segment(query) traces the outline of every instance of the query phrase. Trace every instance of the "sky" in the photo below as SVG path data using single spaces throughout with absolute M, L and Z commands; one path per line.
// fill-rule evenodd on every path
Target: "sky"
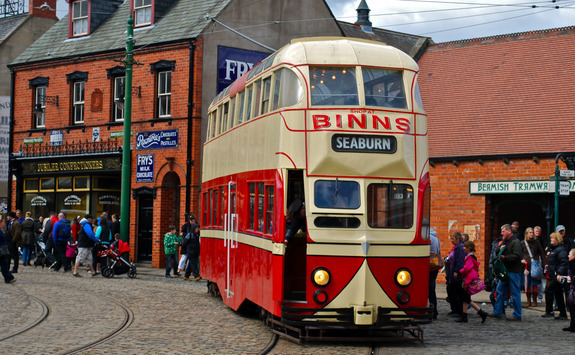
M 575 0 L 436 0 L 366 0 L 370 10 L 370 19 L 374 27 L 411 34 L 431 37 L 435 43 L 466 39 L 570 26 L 575 26 Z M 356 10 L 361 0 L 326 0 L 334 16 L 339 20 L 354 23 L 357 18 Z M 68 6 L 65 0 L 58 0 L 57 7 L 57 14 L 60 18 L 67 14 Z
M 548 0 L 544 1 L 512 0 L 365 0 L 370 10 L 370 20 L 374 27 L 400 32 L 423 36 L 431 37 L 435 43 L 521 32 L 571 26 L 575 26 L 575 0 Z M 331 9 L 334 16 L 339 20 L 354 23 L 357 18 L 357 8 L 362 0 L 326 0 Z

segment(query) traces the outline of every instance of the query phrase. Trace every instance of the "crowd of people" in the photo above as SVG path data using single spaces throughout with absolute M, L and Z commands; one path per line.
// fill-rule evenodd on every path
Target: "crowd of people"
M 98 218 L 94 218 L 91 214 L 87 214 L 82 218 L 78 216 L 69 220 L 64 212 L 56 213 L 51 211 L 48 217 L 39 216 L 38 219 L 34 219 L 30 211 L 23 215 L 21 210 L 7 212 L 5 216 L 0 216 L 0 264 L 5 283 L 12 283 L 16 281 L 14 274 L 18 273 L 20 265 L 20 251 L 22 258 L 22 266 L 32 266 L 33 257 L 35 266 L 47 266 L 54 272 L 68 272 L 73 271 L 73 277 L 83 277 L 77 272 L 80 264 L 87 265 L 92 276 L 98 275 L 102 267 L 102 261 L 93 247 L 97 242 L 110 247 L 115 239 L 119 239 L 120 225 L 119 215 L 113 214 L 110 220 L 106 211 Z
M 561 320 L 571 319 L 569 327 L 562 328 L 564 331 L 575 332 L 575 278 L 575 252 L 573 240 L 565 235 L 566 231 L 564 225 L 558 225 L 555 230 L 549 237 L 549 244 L 545 248 L 541 227 L 526 228 L 524 234 L 520 234 L 518 221 L 513 223 L 501 225 L 501 234 L 491 245 L 489 261 L 489 272 L 484 283 L 489 284 L 490 298 L 493 309 L 491 313 L 487 313 L 471 300 L 471 296 L 477 292 L 475 280 L 479 279 L 481 290 L 485 287 L 479 276 L 479 263 L 474 254 L 475 245 L 466 234 L 456 231 L 451 234 L 450 239 L 453 246 L 445 261 L 444 269 L 446 281 L 447 298 L 450 307 L 449 316 L 454 316 L 456 322 L 468 323 L 468 309 L 473 308 L 479 316 L 482 324 L 489 317 L 511 321 L 521 321 L 523 317 L 522 309 L 528 307 L 536 307 L 545 299 L 545 313 L 540 317 Z M 437 302 L 434 282 L 438 272 L 432 266 L 430 273 L 430 291 L 429 295 L 430 305 L 434 308 L 432 317 L 437 318 Z M 440 249 L 437 233 L 431 229 L 431 258 L 437 256 Z M 524 291 L 527 301 L 522 305 L 521 296 Z M 438 265 L 434 260 L 430 265 Z M 570 313 L 569 319 L 566 312 Z

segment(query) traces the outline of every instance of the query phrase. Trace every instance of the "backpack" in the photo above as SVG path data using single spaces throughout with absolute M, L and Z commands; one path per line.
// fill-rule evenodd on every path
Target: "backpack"
M 57 236 L 59 240 L 68 240 L 71 236 L 71 228 L 70 221 L 66 219 L 62 219 L 61 221 L 60 219 L 61 227 Z
M 505 248 L 505 246 L 501 248 L 501 249 L 493 263 L 493 272 L 496 277 L 500 280 L 507 281 L 509 278 L 507 269 L 504 264 L 502 260 L 498 257 L 501 255 Z

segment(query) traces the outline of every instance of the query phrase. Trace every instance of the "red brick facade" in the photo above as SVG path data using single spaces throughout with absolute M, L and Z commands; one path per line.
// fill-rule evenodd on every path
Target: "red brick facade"
M 190 72 L 190 42 L 184 42 L 138 49 L 133 58 L 142 65 L 133 66 L 132 120 L 131 124 L 132 134 L 131 190 L 146 186 L 155 189 L 152 258 L 152 265 L 159 268 L 165 264 L 163 237 L 171 224 L 181 227 L 186 211 L 186 182 L 188 135 L 188 116 L 191 122 L 191 147 L 192 155 L 190 193 L 190 213 L 199 214 L 201 127 L 202 77 L 202 38 L 195 43 L 193 70 L 193 85 L 189 84 Z M 93 127 L 99 127 L 101 141 L 117 141 L 118 146 L 122 146 L 122 138 L 112 138 L 111 133 L 123 130 L 123 124 L 112 123 L 113 82 L 106 71 L 120 64 L 113 60 L 123 57 L 123 52 L 64 60 L 29 66 L 20 66 L 15 69 L 15 98 L 14 107 L 13 152 L 18 154 L 25 145 L 23 140 L 33 138 L 42 139 L 44 145 L 49 144 L 51 130 L 63 131 L 64 143 L 91 142 Z M 157 81 L 155 73 L 150 70 L 150 65 L 162 60 L 175 61 L 175 67 L 172 73 L 171 100 L 171 119 L 156 120 L 155 105 Z M 77 71 L 89 73 L 85 88 L 84 124 L 74 128 L 71 117 L 71 87 L 66 75 Z M 49 81 L 46 91 L 47 96 L 59 96 L 58 106 L 47 104 L 45 110 L 45 130 L 34 129 L 34 91 L 29 81 L 38 77 L 48 77 Z M 136 150 L 136 133 L 147 131 L 169 130 L 178 130 L 178 146 L 174 148 L 146 150 Z M 154 153 L 154 183 L 136 183 L 136 156 L 145 153 Z M 131 200 L 130 219 L 130 245 L 134 246 L 130 257 L 136 260 L 138 241 L 138 198 Z M 12 210 L 19 208 L 21 189 L 12 188 Z M 101 110 L 92 100 L 100 90 L 103 97 Z M 193 88 L 192 101 L 189 105 L 189 87 Z M 48 160 L 57 161 L 58 157 L 47 156 Z M 21 181 L 12 186 L 21 186 Z

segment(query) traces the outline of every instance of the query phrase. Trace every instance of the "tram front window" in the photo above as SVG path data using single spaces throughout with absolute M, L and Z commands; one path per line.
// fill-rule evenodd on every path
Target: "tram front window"
M 342 181 L 335 179 L 337 180 L 319 180 L 314 183 L 314 202 L 316 207 L 321 208 L 352 209 L 357 209 L 360 205 L 360 185 L 355 181 Z
M 389 70 L 370 68 L 362 68 L 366 105 L 371 106 L 394 108 L 407 108 L 405 92 L 403 85 L 402 72 L 397 70 Z
M 359 105 L 355 68 L 351 67 L 310 67 L 311 103 L 315 106 L 320 106 L 335 105 L 339 106 L 352 105 Z
M 406 184 L 370 184 L 368 188 L 367 211 L 368 225 L 373 228 L 400 228 L 404 229 L 411 228 L 413 224 L 413 206 L 414 204 L 413 187 Z

